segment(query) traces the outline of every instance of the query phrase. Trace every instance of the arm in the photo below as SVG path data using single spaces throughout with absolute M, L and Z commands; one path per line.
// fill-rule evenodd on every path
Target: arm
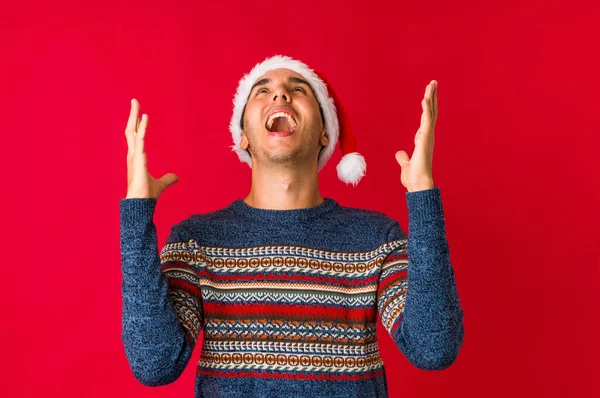
M 424 370 L 440 370 L 449 367 L 456 359 L 464 339 L 463 313 L 456 288 L 453 269 L 450 262 L 441 198 L 438 187 L 430 189 L 406 193 L 409 213 L 409 239 L 396 221 L 392 224 L 386 239 L 391 245 L 391 249 L 383 263 L 379 281 L 377 305 L 379 314 L 386 329 L 402 352 L 413 365 Z
M 168 384 L 176 380 L 184 370 L 192 354 L 202 322 L 202 306 L 197 274 L 194 267 L 191 247 L 183 229 L 177 225 L 173 226 L 159 257 L 158 250 L 156 228 L 152 219 L 157 199 L 147 198 L 120 199 L 120 236 L 122 271 L 123 276 L 122 285 L 123 308 L 122 319 L 122 339 L 129 364 L 136 378 L 144 385 L 155 386 Z

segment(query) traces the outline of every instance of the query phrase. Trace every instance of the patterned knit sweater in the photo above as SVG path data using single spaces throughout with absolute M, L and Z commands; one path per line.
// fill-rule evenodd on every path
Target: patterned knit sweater
M 397 221 L 380 212 L 342 206 L 330 197 L 316 207 L 287 210 L 260 209 L 249 206 L 240 198 L 218 211 L 193 215 L 173 226 L 163 248 L 159 251 L 153 215 L 157 199 L 133 198 L 120 200 L 120 237 L 123 280 L 122 339 L 127 359 L 136 379 L 148 386 L 164 385 L 175 381 L 186 368 L 201 331 L 203 335 L 200 359 L 196 368 L 195 397 L 344 397 L 387 397 L 386 372 L 379 351 L 376 330 L 378 316 L 401 352 L 416 367 L 427 370 L 445 369 L 455 361 L 464 339 L 463 315 L 450 262 L 440 190 L 436 188 L 406 193 L 410 232 L 408 238 Z

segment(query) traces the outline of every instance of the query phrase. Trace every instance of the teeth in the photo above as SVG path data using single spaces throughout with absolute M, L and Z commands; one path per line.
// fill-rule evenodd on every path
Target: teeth
M 293 118 L 289 113 L 285 112 L 277 112 L 270 116 L 267 122 L 267 123 L 266 127 L 270 130 L 273 124 L 275 118 L 280 117 L 286 117 L 287 121 L 289 122 L 293 129 L 296 129 L 297 125 L 297 124 Z

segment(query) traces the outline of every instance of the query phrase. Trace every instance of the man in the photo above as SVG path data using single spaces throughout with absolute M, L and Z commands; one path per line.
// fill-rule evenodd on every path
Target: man
M 449 257 L 440 192 L 432 180 L 433 135 L 437 114 L 436 81 L 426 87 L 421 125 L 415 138 L 415 150 L 410 160 L 404 151 L 395 152 L 401 168 L 401 182 L 407 189 L 410 234 L 408 238 L 397 222 L 380 212 L 341 206 L 336 200 L 320 196 L 317 174 L 331 155 L 340 136 L 344 155 L 337 169 L 340 180 L 356 184 L 365 173 L 364 158 L 354 151 L 354 141 L 338 100 L 334 102 L 323 80 L 302 62 L 278 55 L 257 64 L 238 86 L 230 128 L 238 157 L 252 167 L 252 186 L 248 195 L 215 212 L 193 215 L 173 226 L 160 255 L 152 218 L 157 199 L 166 187 L 179 180 L 173 173 L 156 180 L 147 173 L 144 140 L 149 116 L 138 117 L 140 104 L 134 99 L 125 133 L 128 141 L 128 193 L 120 202 L 123 281 L 123 339 L 126 355 L 135 377 L 144 385 L 155 386 L 174 382 L 185 369 L 202 329 L 203 337 L 201 357 L 196 370 L 195 397 L 387 397 L 386 373 L 377 345 L 376 326 L 378 316 L 404 356 L 414 365 L 425 370 L 445 369 L 455 361 L 464 339 L 463 315 Z

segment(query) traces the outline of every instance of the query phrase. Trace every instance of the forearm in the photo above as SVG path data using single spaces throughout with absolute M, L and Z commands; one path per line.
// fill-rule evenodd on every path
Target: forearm
M 463 314 L 455 284 L 454 272 L 450 262 L 449 250 L 445 232 L 445 227 L 440 193 L 438 188 L 406 194 L 409 212 L 408 259 L 408 285 L 405 308 L 402 321 L 395 333 L 394 338 L 401 347 L 406 356 L 417 366 L 424 369 L 443 369 L 451 365 L 457 356 L 463 341 L 464 329 L 462 322 Z
M 134 374 L 139 381 L 147 385 L 163 385 L 175 381 L 185 368 L 193 350 L 177 317 L 169 297 L 167 280 L 161 270 L 156 229 L 152 219 L 156 203 L 154 199 L 121 199 L 120 204 L 121 223 L 120 228 L 122 270 L 123 277 L 122 284 L 123 311 L 122 316 L 122 339 L 128 361 Z

